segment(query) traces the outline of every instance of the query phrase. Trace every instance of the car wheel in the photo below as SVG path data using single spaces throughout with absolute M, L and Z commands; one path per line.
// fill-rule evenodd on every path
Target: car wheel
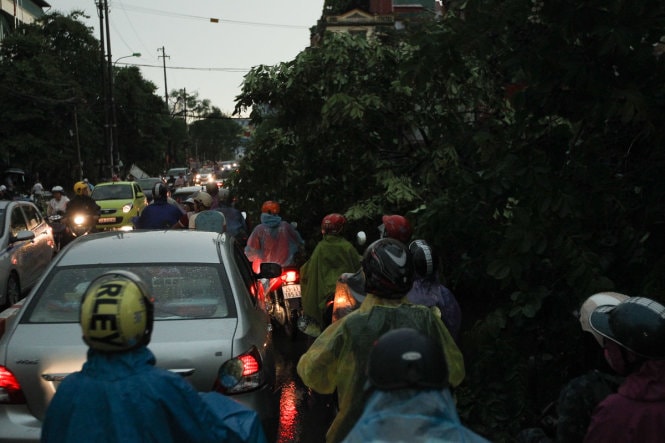
M 7 303 L 9 307 L 16 303 L 21 299 L 21 291 L 19 279 L 16 274 L 12 273 L 9 277 L 7 283 L 6 289 L 7 299 Z

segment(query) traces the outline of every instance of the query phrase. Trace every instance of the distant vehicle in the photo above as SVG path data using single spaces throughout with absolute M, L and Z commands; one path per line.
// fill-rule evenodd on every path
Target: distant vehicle
M 0 200 L 0 309 L 17 302 L 37 281 L 49 264 L 54 254 L 54 241 L 52 231 L 39 210 L 33 203 L 25 201 L 14 201 Z M 0 383 L 0 399 L 2 396 L 2 387 Z
M 24 170 L 19 168 L 8 168 L 3 171 L 2 176 L 2 181 L 0 184 L 5 185 L 10 192 L 15 196 L 20 195 L 26 195 L 30 194 L 30 185 L 28 184 L 26 174 Z
M 205 185 L 209 182 L 215 181 L 215 171 L 210 168 L 201 168 L 194 178 L 194 185 Z
M 109 182 L 96 184 L 91 196 L 101 208 L 101 214 L 97 224 L 97 230 L 109 230 L 116 229 L 129 230 L 133 229 L 132 217 L 138 217 L 147 204 L 147 200 L 145 195 L 138 183 L 134 182 Z
M 193 182 L 189 169 L 185 167 L 178 167 L 176 168 L 172 168 L 167 171 L 165 179 L 168 180 L 172 175 L 176 180 L 181 172 L 184 176 L 187 184 L 188 185 L 192 184 Z
M 156 356 L 157 366 L 178 373 L 200 391 L 217 390 L 256 410 L 264 421 L 270 423 L 276 420 L 275 369 L 274 346 L 269 326 L 269 317 L 262 302 L 262 286 L 234 237 L 204 231 L 170 230 L 160 231 L 104 232 L 81 237 L 59 253 L 26 300 L 25 305 L 8 324 L 6 332 L 0 337 L 0 440 L 39 441 L 41 425 L 48 405 L 64 376 L 81 369 L 88 348 L 81 339 L 79 311 L 81 297 L 90 282 L 101 273 L 116 269 L 128 270 L 141 276 L 154 298 L 154 327 L 149 347 Z M 279 275 L 279 265 L 272 263 L 278 269 L 267 269 L 266 279 Z
M 172 193 L 172 198 L 181 205 L 187 198 L 193 197 L 193 195 L 201 191 L 205 190 L 205 186 L 199 186 L 189 186 L 178 188 Z
M 139 185 L 143 191 L 149 204 L 153 198 L 153 189 L 156 183 L 164 183 L 164 180 L 160 177 L 149 177 L 147 178 L 142 178 L 136 180 Z

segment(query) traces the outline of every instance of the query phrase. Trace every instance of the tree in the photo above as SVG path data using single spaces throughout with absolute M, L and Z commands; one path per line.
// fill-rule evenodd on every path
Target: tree
M 216 161 L 235 158 L 235 148 L 240 144 L 240 134 L 242 128 L 229 117 L 223 114 L 219 108 L 213 107 L 210 112 L 202 116 L 191 124 L 189 130 L 189 137 L 190 145 L 195 147 L 197 153 L 200 159 L 208 159 Z

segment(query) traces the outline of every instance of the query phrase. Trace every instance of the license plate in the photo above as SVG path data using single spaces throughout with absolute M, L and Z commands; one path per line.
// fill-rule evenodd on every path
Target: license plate
M 99 218 L 98 221 L 99 224 L 110 223 L 115 223 L 116 219 L 115 217 L 110 217 L 112 218 Z
M 299 284 L 294 284 L 292 285 L 282 286 L 282 291 L 285 299 L 297 298 L 301 297 L 301 288 Z

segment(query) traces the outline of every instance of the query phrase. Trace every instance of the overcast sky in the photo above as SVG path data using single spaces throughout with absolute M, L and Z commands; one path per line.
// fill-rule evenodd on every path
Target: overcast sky
M 164 73 L 161 47 L 166 53 L 166 83 L 169 90 L 185 88 L 188 93 L 197 92 L 200 99 L 207 99 L 229 116 L 235 107 L 235 96 L 239 94 L 244 75 L 252 67 L 263 64 L 272 65 L 292 60 L 309 45 L 309 28 L 315 25 L 322 12 L 324 0 L 186 0 L 108 0 L 112 57 L 113 61 L 133 53 L 141 53 L 140 57 L 124 58 L 118 62 L 140 65 L 143 76 L 158 87 L 156 94 L 164 97 Z M 67 14 L 73 10 L 83 10 L 89 17 L 85 24 L 94 28 L 93 34 L 99 39 L 99 19 L 94 0 L 47 0 L 54 10 Z M 210 18 L 219 19 L 219 23 L 211 23 Z

